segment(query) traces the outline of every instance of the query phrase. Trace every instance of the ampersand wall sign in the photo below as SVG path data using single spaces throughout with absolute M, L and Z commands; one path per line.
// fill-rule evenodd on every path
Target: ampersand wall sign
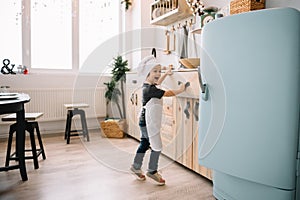
M 9 59 L 4 59 L 3 62 L 3 67 L 1 69 L 1 73 L 6 75 L 9 74 L 15 74 L 17 73 L 13 72 L 13 69 L 15 65 L 14 64 L 10 65 L 12 66 L 11 68 L 9 67 L 10 61 Z

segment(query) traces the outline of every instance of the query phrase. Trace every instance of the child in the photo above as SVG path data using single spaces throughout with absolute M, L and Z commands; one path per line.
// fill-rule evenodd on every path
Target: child
M 162 144 L 160 135 L 160 131 L 162 114 L 162 96 L 174 96 L 184 91 L 186 87 L 185 84 L 181 84 L 180 88 L 176 90 L 168 90 L 166 91 L 158 88 L 155 86 L 162 83 L 166 76 L 172 74 L 170 67 L 161 77 L 161 65 L 157 63 L 155 57 L 149 56 L 142 60 L 137 69 L 139 78 L 145 80 L 142 87 L 142 102 L 143 108 L 140 117 L 139 123 L 141 135 L 141 140 L 135 156 L 134 161 L 130 169 L 137 177 L 140 180 L 147 180 L 141 169 L 142 164 L 145 153 L 151 145 L 151 151 L 150 158 L 146 175 L 158 183 L 158 185 L 164 185 L 165 181 L 157 171 L 158 167 L 158 162 L 159 158 L 162 148 Z

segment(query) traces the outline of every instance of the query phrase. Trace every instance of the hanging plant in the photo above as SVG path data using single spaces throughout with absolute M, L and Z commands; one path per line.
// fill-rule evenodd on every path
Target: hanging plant
M 125 10 L 127 11 L 132 4 L 131 0 L 125 0 L 121 1 L 121 4 L 125 3 Z

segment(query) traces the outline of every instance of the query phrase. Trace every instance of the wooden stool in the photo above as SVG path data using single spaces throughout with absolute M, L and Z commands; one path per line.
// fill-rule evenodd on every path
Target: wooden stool
M 70 142 L 70 137 L 72 136 L 76 136 L 83 135 L 85 138 L 86 136 L 87 141 L 89 141 L 89 137 L 85 114 L 84 110 L 80 109 L 81 108 L 86 108 L 90 106 L 87 104 L 81 103 L 79 104 L 64 104 L 68 111 L 67 112 L 67 116 L 65 134 L 65 139 L 67 140 L 67 144 L 71 143 Z M 80 115 L 82 130 L 71 130 L 72 118 L 76 115 Z M 71 132 L 76 132 L 75 134 L 71 134 Z M 79 133 L 80 132 L 82 133 Z
M 39 123 L 35 120 L 37 119 L 43 115 L 43 113 L 25 113 L 25 121 L 26 119 L 25 129 L 28 133 L 29 131 L 31 145 L 31 149 L 25 149 L 25 152 L 29 152 L 28 151 L 32 152 L 32 156 L 26 156 L 25 154 L 25 159 L 33 159 L 34 163 L 34 168 L 37 169 L 39 168 L 38 159 L 38 158 L 41 154 L 43 158 L 45 161 L 46 157 L 41 137 L 38 124 Z M 15 123 L 10 126 L 8 142 L 6 158 L 5 166 L 8 167 L 9 165 L 10 160 L 17 160 L 18 155 L 16 154 L 16 150 L 15 152 L 11 154 L 11 148 L 12 144 L 13 136 L 17 129 L 17 124 Z M 2 118 L 2 121 L 16 121 L 16 114 L 11 114 Z M 36 148 L 35 136 L 34 135 L 34 129 L 35 129 L 39 144 L 39 149 Z

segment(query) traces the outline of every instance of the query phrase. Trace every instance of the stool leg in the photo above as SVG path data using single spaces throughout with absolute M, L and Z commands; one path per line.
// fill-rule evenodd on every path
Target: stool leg
M 46 157 L 42 141 L 39 129 L 39 126 L 37 122 L 35 124 L 34 122 L 34 127 L 36 130 L 38 140 L 42 155 L 44 161 L 46 158 Z
M 69 110 L 68 113 L 67 128 L 66 132 L 67 136 L 67 144 L 71 143 L 70 142 L 71 130 L 72 119 L 73 115 L 73 111 L 71 110 Z
M 17 138 L 15 141 L 15 157 L 18 157 L 18 153 L 17 149 L 19 145 Z M 16 124 L 16 129 L 13 131 L 16 132 L 17 130 L 17 126 Z M 25 140 L 26 138 L 26 131 L 25 133 Z M 25 150 L 25 145 L 24 148 Z
M 37 153 L 35 140 L 34 133 L 34 129 L 31 122 L 27 122 L 26 125 L 26 129 L 30 134 L 30 139 L 31 145 L 32 155 L 34 163 L 34 168 L 37 169 L 39 168 Z
M 89 140 L 89 135 L 87 125 L 85 114 L 85 113 L 82 109 L 82 113 L 80 115 L 81 117 L 82 129 L 84 137 L 88 138 L 87 139 L 88 142 Z
M 67 138 L 68 133 L 70 130 L 70 125 L 71 113 L 69 109 L 67 112 L 67 115 L 66 125 L 65 132 L 65 141 Z
M 13 134 L 16 130 L 16 124 L 14 124 L 10 126 L 9 135 L 7 149 L 6 158 L 5 167 L 8 167 L 9 165 L 9 163 L 11 159 L 10 160 L 11 156 L 11 149 L 13 137 Z

